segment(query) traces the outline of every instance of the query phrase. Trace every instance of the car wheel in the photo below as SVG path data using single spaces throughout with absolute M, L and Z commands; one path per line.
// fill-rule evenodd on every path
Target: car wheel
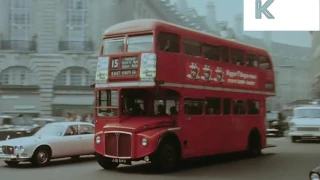
M 151 161 L 154 166 L 159 170 L 163 172 L 170 172 L 176 169 L 177 168 L 180 161 L 180 159 L 179 152 L 177 146 L 172 142 L 168 141 L 160 144 L 155 155 L 152 157 Z
M 291 141 L 292 143 L 296 143 L 299 138 L 297 137 L 292 136 L 291 139 Z
M 50 148 L 44 147 L 40 147 L 34 152 L 31 162 L 34 166 L 40 167 L 45 166 L 49 164 L 51 159 L 51 152 Z
M 20 162 L 18 161 L 4 161 L 9 167 L 13 167 L 17 166 Z
M 261 155 L 262 154 L 261 147 L 261 142 L 260 135 L 257 133 L 251 133 L 249 137 L 247 149 L 246 153 L 247 152 L 248 157 L 256 157 Z
M 284 135 L 285 134 L 281 131 L 279 131 L 277 135 L 279 137 L 283 137 Z
M 98 153 L 95 153 L 96 160 L 101 167 L 107 170 L 114 169 L 118 167 L 119 165 L 119 163 L 111 162 L 113 161 L 109 158 L 103 156 Z

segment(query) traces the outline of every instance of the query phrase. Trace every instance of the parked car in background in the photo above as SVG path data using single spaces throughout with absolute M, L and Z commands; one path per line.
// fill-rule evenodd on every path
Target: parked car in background
M 42 127 L 47 124 L 55 122 L 64 122 L 65 120 L 65 118 L 63 117 L 40 117 L 38 118 L 33 118 L 32 120 L 35 126 L 36 125 L 40 126 Z
M 36 166 L 44 166 L 48 164 L 51 159 L 63 158 L 68 157 L 74 158 L 78 158 L 82 155 L 90 155 L 95 153 L 94 146 L 94 125 L 90 123 L 80 122 L 59 122 L 55 123 L 51 123 L 46 125 L 33 135 L 32 136 L 14 139 L 0 142 L 0 158 L 9 166 L 14 166 L 18 165 L 22 161 L 30 162 Z
M 306 106 L 303 106 L 295 108 L 294 108 L 293 112 L 293 116 L 290 122 L 290 126 L 289 135 L 291 139 L 292 142 L 296 142 L 300 140 L 320 140 L 320 106 L 318 105 L 310 105 Z
M 6 115 L 1 115 L 0 118 L 0 141 L 2 141 L 8 139 L 12 139 L 20 137 L 30 136 L 40 129 L 40 127 L 38 126 L 34 126 L 32 121 L 31 117 L 17 117 Z
M 266 118 L 267 134 L 271 134 L 280 137 L 284 136 L 285 132 L 287 131 L 289 127 L 287 119 L 284 118 L 280 112 L 275 111 L 267 112 Z
M 36 133 L 40 128 L 49 123 L 58 122 L 63 122 L 65 118 L 61 117 L 45 117 L 33 118 L 28 116 L 20 117 L 18 116 L 0 115 L 0 141 L 10 139 L 18 138 L 23 137 L 30 136 Z

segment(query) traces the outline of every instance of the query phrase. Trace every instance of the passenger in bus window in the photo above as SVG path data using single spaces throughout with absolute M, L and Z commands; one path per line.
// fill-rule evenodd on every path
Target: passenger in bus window
M 257 106 L 257 103 L 254 101 L 248 101 L 248 114 L 259 114 L 259 110 Z
M 258 67 L 259 65 L 259 63 L 257 59 L 256 58 L 253 62 L 253 67 Z
M 160 103 L 157 107 L 157 113 L 158 111 L 157 115 L 164 116 L 162 115 L 167 115 L 165 111 L 165 107 L 161 104 Z
M 235 101 L 233 107 L 233 114 L 238 115 L 245 114 L 245 106 L 243 101 Z
M 208 108 L 208 113 L 206 114 L 215 114 L 214 108 Z
M 170 52 L 171 42 L 170 40 L 166 40 L 166 42 L 164 48 L 163 47 L 162 51 Z
M 248 63 L 246 63 L 248 67 L 258 67 L 257 63 L 258 65 L 257 57 L 254 55 L 249 55 L 251 54 L 247 55 L 247 60 L 246 58 L 247 62 Z
M 132 115 L 143 115 L 144 114 L 144 110 L 141 108 L 140 104 L 136 103 L 134 103 L 132 110 Z
M 124 44 L 122 44 L 119 46 L 119 50 L 120 52 L 124 52 L 125 51 L 125 47 Z
M 177 110 L 175 106 L 172 106 L 170 109 L 170 114 L 173 115 L 177 115 L 178 114 Z

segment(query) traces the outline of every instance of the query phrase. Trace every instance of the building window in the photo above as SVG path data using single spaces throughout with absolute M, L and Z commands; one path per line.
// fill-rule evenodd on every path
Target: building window
M 71 50 L 81 50 L 85 48 L 86 31 L 87 23 L 86 25 L 87 19 L 87 0 L 68 0 L 67 19 L 67 29 L 68 45 L 68 49 Z
M 13 49 L 27 49 L 30 45 L 30 31 L 29 33 L 30 27 L 30 21 L 32 9 L 32 0 L 10 0 L 8 9 L 9 9 L 9 16 L 8 22 L 9 34 L 9 38 L 6 42 L 2 41 L 1 44 L 2 48 Z
M 38 81 L 38 78 L 33 73 L 31 70 L 25 67 L 19 66 L 13 66 L 15 67 L 10 67 L 4 70 L 0 73 L 0 84 L 3 85 L 36 85 Z
M 57 77 L 56 80 L 55 84 L 59 86 L 87 86 L 91 84 L 94 80 L 93 76 L 90 74 L 88 70 L 80 67 L 70 67 L 72 68 L 68 68 L 60 72 Z

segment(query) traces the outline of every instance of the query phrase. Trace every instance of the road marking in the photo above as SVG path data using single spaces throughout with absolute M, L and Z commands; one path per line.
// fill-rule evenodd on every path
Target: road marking
M 283 138 L 273 138 L 275 139 L 271 138 L 273 139 L 269 138 L 268 140 L 277 141 L 283 141 L 290 140 L 286 137 L 281 137 Z

